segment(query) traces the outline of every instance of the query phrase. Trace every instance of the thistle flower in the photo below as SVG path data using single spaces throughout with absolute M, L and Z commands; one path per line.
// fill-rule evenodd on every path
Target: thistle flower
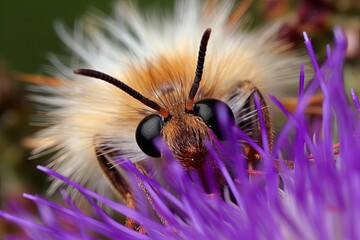
M 25 198 L 32 200 L 38 208 L 39 216 L 35 217 L 25 212 L 11 213 L 0 211 L 0 216 L 20 226 L 28 239 L 94 239 L 100 237 L 116 239 L 267 239 L 359 239 L 360 231 L 358 227 L 360 208 L 358 201 L 360 197 L 360 162 L 357 157 L 360 148 L 359 125 L 360 104 L 355 92 L 351 91 L 357 112 L 349 105 L 343 83 L 342 72 L 346 42 L 341 29 L 334 29 L 335 41 L 333 48 L 327 47 L 327 59 L 320 68 L 308 37 L 304 34 L 306 46 L 315 71 L 314 79 L 308 87 L 304 90 L 304 71 L 302 66 L 300 73 L 299 103 L 295 113 L 289 113 L 274 96 L 269 96 L 289 119 L 276 137 L 273 150 L 262 148 L 248 138 L 238 129 L 227 130 L 231 140 L 224 144 L 218 143 L 214 146 L 208 145 L 210 155 L 217 163 L 228 185 L 223 194 L 216 191 L 214 176 L 209 168 L 205 177 L 214 194 L 208 194 L 203 188 L 196 173 L 186 173 L 165 149 L 165 155 L 169 161 L 162 170 L 169 187 L 165 188 L 155 178 L 140 173 L 131 162 L 123 159 L 117 161 L 131 176 L 138 209 L 134 210 L 93 192 L 49 169 L 39 165 L 39 169 L 75 188 L 85 197 L 92 207 L 92 214 L 86 214 L 77 207 L 66 193 L 62 193 L 67 206 L 63 206 L 41 197 L 24 194 Z M 247 142 L 263 156 L 264 165 L 261 171 L 248 172 L 240 151 L 235 144 L 239 139 Z M 311 96 L 320 88 L 324 96 L 322 119 L 316 130 L 303 115 Z M 141 231 L 132 230 L 126 227 L 98 206 L 99 202 L 116 212 L 126 215 L 140 224 Z M 283 160 L 294 160 L 294 170 L 288 168 Z M 224 155 L 231 165 L 231 174 L 223 161 Z M 279 164 L 280 173 L 273 168 L 274 160 Z M 224 119 L 223 123 L 225 132 L 229 123 Z M 267 141 L 267 134 L 263 130 L 263 142 Z M 279 189 L 279 175 L 282 181 Z M 222 152 L 221 157 L 218 150 Z

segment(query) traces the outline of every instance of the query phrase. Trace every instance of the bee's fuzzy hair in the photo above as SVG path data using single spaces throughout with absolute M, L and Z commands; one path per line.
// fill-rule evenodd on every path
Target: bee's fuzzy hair
M 212 33 L 208 47 L 202 84 L 196 97 L 211 97 L 226 100 L 235 113 L 241 111 L 244 96 L 228 99 L 228 92 L 235 89 L 240 80 L 250 80 L 265 95 L 269 92 L 275 94 L 281 94 L 296 86 L 297 72 L 303 59 L 295 54 L 287 53 L 288 47 L 274 39 L 280 25 L 276 23 L 254 31 L 248 32 L 244 30 L 242 19 L 233 25 L 229 24 L 229 18 L 236 4 L 232 1 L 176 1 L 174 13 L 160 16 L 156 13 L 144 17 L 132 4 L 116 4 L 114 19 L 97 13 L 77 24 L 72 35 L 62 27 L 57 27 L 57 31 L 64 42 L 73 52 L 73 57 L 64 64 L 57 58 L 53 58 L 54 68 L 51 73 L 62 82 L 59 86 L 41 86 L 36 89 L 38 93 L 34 98 L 38 105 L 40 122 L 47 127 L 35 134 L 41 145 L 33 152 L 34 156 L 50 152 L 56 152 L 48 165 L 65 176 L 101 194 L 109 193 L 109 187 L 98 166 L 94 146 L 106 144 L 121 157 L 126 157 L 135 162 L 142 161 L 149 158 L 138 148 L 135 139 L 135 129 L 142 118 L 153 111 L 111 85 L 98 80 L 74 75 L 73 70 L 79 68 L 89 68 L 102 71 L 119 79 L 160 104 L 167 106 L 182 103 L 188 92 L 193 79 L 201 36 L 205 29 L 211 27 Z M 169 87 L 176 90 L 179 102 L 173 103 L 164 94 Z M 51 193 L 60 186 L 60 182 L 54 181 L 50 190 Z

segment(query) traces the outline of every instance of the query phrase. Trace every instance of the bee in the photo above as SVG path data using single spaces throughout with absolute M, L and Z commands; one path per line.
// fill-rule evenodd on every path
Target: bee
M 115 10 L 115 19 L 96 16 L 77 26 L 72 36 L 62 28 L 58 28 L 59 34 L 74 54 L 71 64 L 63 64 L 57 59 L 53 59 L 55 70 L 51 73 L 61 84 L 44 84 L 37 87 L 38 94 L 34 98 L 39 107 L 39 121 L 47 127 L 36 133 L 36 139 L 41 143 L 33 153 L 34 157 L 54 152 L 48 166 L 65 176 L 101 194 L 108 195 L 115 190 L 130 207 L 135 203 L 125 171 L 115 164 L 115 158 L 124 157 L 129 159 L 144 172 L 143 162 L 151 162 L 156 167 L 166 161 L 154 142 L 156 138 L 161 137 L 172 154 L 186 171 L 195 170 L 200 172 L 203 168 L 208 154 L 205 142 L 211 141 L 210 132 L 222 141 L 224 137 L 219 124 L 219 114 L 225 114 L 239 128 L 261 145 L 259 118 L 254 104 L 255 93 L 259 97 L 271 148 L 273 131 L 267 94 L 283 95 L 296 86 L 298 68 L 303 59 L 297 55 L 288 51 L 289 46 L 275 39 L 280 23 L 275 23 L 253 31 L 246 31 L 243 16 L 244 5 L 229 1 L 177 1 L 173 16 L 168 16 L 158 19 L 153 15 L 144 18 L 133 5 L 120 3 Z M 257 155 L 250 147 L 245 152 L 250 165 Z M 53 192 L 62 184 L 54 179 L 49 191 Z M 224 111 L 218 111 L 219 105 Z

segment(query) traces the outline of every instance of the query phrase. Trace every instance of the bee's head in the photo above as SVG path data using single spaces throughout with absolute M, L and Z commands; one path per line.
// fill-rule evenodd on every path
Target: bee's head
M 195 102 L 191 110 L 186 109 L 168 118 L 164 118 L 159 115 L 155 114 L 150 115 L 144 118 L 139 124 L 136 131 L 136 139 L 139 146 L 143 152 L 152 157 L 160 157 L 161 153 L 155 145 L 154 140 L 158 137 L 162 137 L 175 158 L 182 164 L 185 169 L 199 169 L 203 166 L 207 153 L 207 149 L 205 145 L 206 141 L 210 140 L 209 133 L 211 130 L 221 141 L 225 137 L 221 128 L 220 117 L 233 120 L 234 116 L 227 104 L 219 100 L 213 99 L 204 99 L 199 101 Z
M 207 154 L 205 143 L 209 138 L 209 131 L 211 131 L 220 139 L 224 138 L 219 122 L 219 114 L 226 114 L 228 118 L 234 119 L 234 115 L 228 105 L 220 100 L 212 99 L 205 99 L 195 102 L 195 97 L 199 87 L 202 76 L 207 46 L 211 31 L 211 29 L 207 29 L 204 33 L 201 40 L 195 76 L 184 108 L 178 106 L 179 111 L 172 113 L 167 109 L 161 106 L 120 81 L 106 74 L 92 70 L 86 69 L 80 69 L 75 71 L 75 73 L 100 79 L 105 81 L 114 85 L 149 107 L 157 111 L 157 114 L 152 114 L 144 118 L 139 124 L 136 131 L 136 141 L 141 150 L 146 154 L 152 157 L 160 157 L 161 153 L 155 145 L 154 140 L 158 137 L 162 137 L 175 158 L 187 169 L 195 168 L 199 169 L 203 164 Z M 218 109 L 222 109 L 219 113 Z

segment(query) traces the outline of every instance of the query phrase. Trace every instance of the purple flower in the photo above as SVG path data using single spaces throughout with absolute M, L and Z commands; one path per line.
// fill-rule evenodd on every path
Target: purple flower
M 38 208 L 39 216 L 35 217 L 25 212 L 11 213 L 0 211 L 0 216 L 20 226 L 28 239 L 96 239 L 100 237 L 115 239 L 281 239 L 360 239 L 360 203 L 360 161 L 358 152 L 360 148 L 359 125 L 360 104 L 355 92 L 351 90 L 354 103 L 349 105 L 343 83 L 342 74 L 346 41 L 341 30 L 337 28 L 334 32 L 335 42 L 332 49 L 328 48 L 327 59 L 320 68 L 309 40 L 305 33 L 305 43 L 315 71 L 315 77 L 308 87 L 304 89 L 304 67 L 300 69 L 299 103 L 295 113 L 289 113 L 274 96 L 269 96 L 289 119 L 276 137 L 273 149 L 261 148 L 237 128 L 227 131 L 231 140 L 224 144 L 216 142 L 215 146 L 208 145 L 210 156 L 216 161 L 228 186 L 223 194 L 218 192 L 211 168 L 207 169 L 205 178 L 212 194 L 208 194 L 202 186 L 199 176 L 195 173 L 186 173 L 165 149 L 165 155 L 168 161 L 162 172 L 169 186 L 165 188 L 156 180 L 139 172 L 130 161 L 119 159 L 118 163 L 129 172 L 137 202 L 137 210 L 132 210 L 120 203 L 114 202 L 91 191 L 47 168 L 39 166 L 39 169 L 75 188 L 83 195 L 92 206 L 92 213 L 86 213 L 75 205 L 65 192 L 62 192 L 66 207 L 40 197 L 24 194 L 25 198 L 32 200 Z M 245 167 L 243 156 L 236 143 L 240 140 L 247 141 L 263 156 L 264 165 L 261 171 L 249 173 Z M 320 87 L 324 96 L 322 120 L 316 129 L 304 117 L 304 111 L 311 98 Z M 128 228 L 97 204 L 101 203 L 115 213 L 120 213 L 134 219 L 146 234 Z M 217 151 L 222 151 L 232 168 L 231 174 Z M 287 167 L 283 160 L 293 160 L 295 166 L 293 170 Z M 274 169 L 274 160 L 279 164 L 280 173 Z M 263 142 L 266 143 L 266 133 L 263 129 Z M 225 118 L 224 122 L 225 130 L 228 123 Z M 254 102 L 260 106 L 256 97 Z M 266 126 L 261 120 L 260 125 Z

